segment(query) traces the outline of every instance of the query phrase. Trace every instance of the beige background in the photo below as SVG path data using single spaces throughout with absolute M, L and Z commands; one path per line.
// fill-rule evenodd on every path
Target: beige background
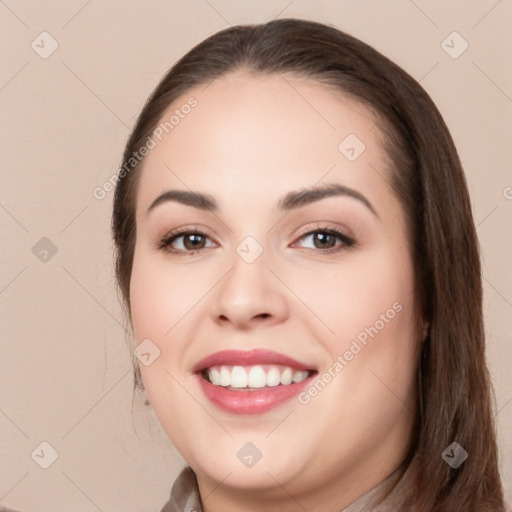
M 511 277 L 512 151 L 511 1 L 317 1 L 283 0 L 240 2 L 232 0 L 156 1 L 0 1 L 0 81 L 1 127 L 0 221 L 2 230 L 0 260 L 1 343 L 0 374 L 0 502 L 23 511 L 158 511 L 167 498 L 171 485 L 182 463 L 153 415 L 136 401 L 132 418 L 132 377 L 121 312 L 114 286 L 109 225 L 112 194 L 99 201 L 91 193 L 117 170 L 124 142 L 148 94 L 172 63 L 201 39 L 231 24 L 262 22 L 275 17 L 300 17 L 330 23 L 370 43 L 418 79 L 436 102 L 452 132 L 466 170 L 483 254 L 488 358 L 497 393 L 502 475 L 508 496 L 512 496 L 512 384 L 511 379 L 512 281 Z M 456 30 L 470 46 L 455 60 L 442 48 L 442 41 Z M 45 60 L 30 47 L 33 40 L 40 47 L 43 30 L 58 42 L 58 49 Z M 55 255 L 34 254 L 32 248 L 44 236 L 58 248 Z M 37 465 L 51 452 L 38 446 L 45 440 L 59 453 L 56 461 L 46 470 Z M 447 39 L 453 53 L 462 48 L 462 39 Z

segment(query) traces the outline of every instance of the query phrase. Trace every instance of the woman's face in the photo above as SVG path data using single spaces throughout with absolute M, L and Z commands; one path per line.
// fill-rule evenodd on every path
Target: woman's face
M 377 140 L 376 120 L 364 107 L 322 86 L 290 76 L 257 76 L 238 71 L 184 95 L 167 110 L 161 121 L 175 120 L 159 131 L 144 162 L 136 203 L 137 235 L 131 281 L 131 304 L 136 341 L 142 376 L 148 398 L 166 433 L 197 474 L 201 489 L 207 491 L 224 482 L 207 500 L 213 503 L 227 489 L 255 490 L 262 496 L 304 496 L 321 488 L 356 497 L 391 473 L 405 457 L 413 420 L 417 345 L 412 264 L 407 246 L 404 212 L 390 188 L 385 156 Z M 216 208 L 204 201 L 194 206 L 165 196 L 150 209 L 156 199 L 171 190 L 207 195 Z M 328 185 L 340 187 L 335 194 L 311 193 Z M 191 108 L 182 108 L 192 96 L 198 102 Z M 173 240 L 168 235 L 180 229 Z

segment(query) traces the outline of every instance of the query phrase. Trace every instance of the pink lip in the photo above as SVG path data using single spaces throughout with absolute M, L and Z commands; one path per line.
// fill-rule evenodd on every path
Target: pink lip
M 281 385 L 250 391 L 236 391 L 228 389 L 224 387 L 213 385 L 199 374 L 195 374 L 199 382 L 200 387 L 207 398 L 216 406 L 227 412 L 235 414 L 245 414 L 250 415 L 263 413 L 275 407 L 297 395 L 305 387 L 310 384 L 311 380 L 315 373 L 298 383 L 294 383 L 285 386 Z
M 231 366 L 250 366 L 258 364 L 272 364 L 288 366 L 297 370 L 314 370 L 314 368 L 287 356 L 272 351 L 264 350 L 236 351 L 227 350 L 212 354 L 203 359 L 194 366 L 193 370 L 201 388 L 206 397 L 216 406 L 227 412 L 235 414 L 259 414 L 265 412 L 294 397 L 305 387 L 310 384 L 311 380 L 316 373 L 315 371 L 303 381 L 285 386 L 281 385 L 253 390 L 234 390 L 212 384 L 201 375 L 202 371 L 209 367 L 226 365 Z
M 214 353 L 206 357 L 194 365 L 192 372 L 197 372 L 213 366 L 229 365 L 250 366 L 260 364 L 272 364 L 288 366 L 297 370 L 314 370 L 314 368 L 282 354 L 273 351 L 258 349 L 246 351 L 227 350 Z

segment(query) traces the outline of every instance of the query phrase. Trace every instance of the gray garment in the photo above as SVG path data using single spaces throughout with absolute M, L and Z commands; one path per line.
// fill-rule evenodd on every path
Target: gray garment
M 400 468 L 340 512 L 395 512 L 399 504 L 407 503 L 406 489 L 408 481 L 413 473 L 410 465 L 406 470 Z M 169 500 L 160 512 L 204 512 L 201 504 L 195 472 L 187 465 L 181 472 L 173 485 Z
M 189 466 L 185 466 L 173 484 L 171 491 L 170 498 L 161 510 L 160 512 L 204 512 L 202 506 L 198 488 L 197 480 L 195 474 Z
M 367 492 L 340 512 L 396 512 L 398 506 L 409 505 L 409 510 L 414 510 L 412 503 L 412 496 L 406 494 L 409 481 L 412 477 L 413 472 L 412 465 L 405 469 L 399 468 L 383 481 Z M 195 474 L 190 467 L 186 466 L 181 472 L 173 484 L 169 500 L 159 512 L 204 512 L 202 506 Z M 12 509 L 4 507 L 0 503 L 0 512 L 19 512 Z M 506 512 L 512 512 L 512 508 L 507 504 Z

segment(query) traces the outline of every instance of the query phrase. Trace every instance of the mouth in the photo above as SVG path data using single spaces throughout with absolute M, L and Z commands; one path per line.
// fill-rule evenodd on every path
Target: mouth
M 205 396 L 216 406 L 226 412 L 234 414 L 259 414 L 276 407 L 299 393 L 305 386 L 309 384 L 314 375 L 318 373 L 316 369 L 289 357 L 272 351 L 262 350 L 252 350 L 250 351 L 228 351 L 218 352 L 207 357 L 195 365 L 193 371 Z
M 293 383 L 299 383 L 303 381 L 313 374 L 315 370 L 298 370 L 288 366 L 274 365 L 230 366 L 213 366 L 201 371 L 200 374 L 203 378 L 213 385 L 236 391 L 251 391 L 268 387 L 287 386 Z

